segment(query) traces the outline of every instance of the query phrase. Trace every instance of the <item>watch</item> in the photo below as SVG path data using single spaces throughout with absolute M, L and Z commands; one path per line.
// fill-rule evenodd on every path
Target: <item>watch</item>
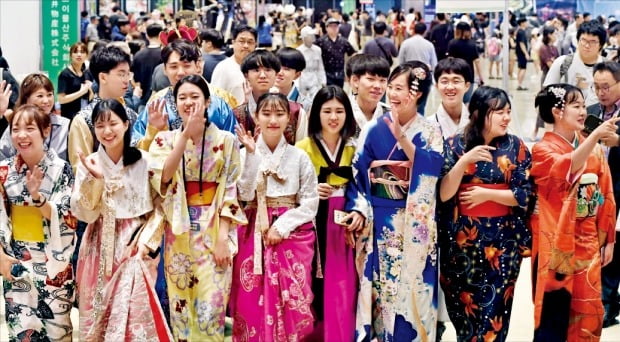
M 35 206 L 39 207 L 43 205 L 45 203 L 46 199 L 40 193 L 39 195 L 39 199 L 35 200 L 36 199 L 32 198 L 32 203 L 36 205 Z

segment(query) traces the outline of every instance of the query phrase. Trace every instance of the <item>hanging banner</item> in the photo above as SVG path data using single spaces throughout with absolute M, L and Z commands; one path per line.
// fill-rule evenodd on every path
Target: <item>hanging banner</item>
M 438 0 L 425 0 L 424 3 L 424 19 L 428 26 L 434 20 L 436 13 L 436 1 Z
M 436 0 L 436 13 L 464 13 L 487 12 L 494 12 L 503 11 L 505 6 L 505 1 L 503 0 L 468 1 L 458 0 Z
M 42 39 L 41 62 L 41 68 L 48 76 L 54 85 L 57 90 L 57 79 L 59 74 L 70 61 L 69 51 L 72 44 L 79 41 L 79 20 L 78 1 L 70 0 L 47 0 L 41 2 L 41 35 Z

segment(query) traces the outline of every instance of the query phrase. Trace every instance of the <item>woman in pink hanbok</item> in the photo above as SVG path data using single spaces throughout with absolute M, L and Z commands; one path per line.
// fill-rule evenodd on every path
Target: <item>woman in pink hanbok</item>
M 95 106 L 92 116 L 96 138 L 101 143 L 98 151 L 86 157 L 81 152 L 71 203 L 72 211 L 79 220 L 89 223 L 83 237 L 77 271 L 80 319 L 80 339 L 86 341 L 136 341 L 150 338 L 165 342 L 172 339 L 153 286 L 156 277 L 158 257 L 156 251 L 161 241 L 162 231 L 157 219 L 160 215 L 155 215 L 150 186 L 147 153 L 130 146 L 129 120 L 126 111 L 119 101 L 112 99 L 102 101 Z
M 238 138 L 245 147 L 241 152 L 243 171 L 238 183 L 239 199 L 248 203 L 245 209 L 249 224 L 238 226 L 239 252 L 234 260 L 230 312 L 234 320 L 233 341 L 301 341 L 313 331 L 314 318 L 311 308 L 313 297 L 312 288 L 312 265 L 315 243 L 315 231 L 312 222 L 317 213 L 319 198 L 317 190 L 317 179 L 312 162 L 304 151 L 287 143 L 283 134 L 289 119 L 289 108 L 286 95 L 266 93 L 257 100 L 257 121 L 261 132 L 256 141 L 250 133 L 241 128 L 237 129 Z

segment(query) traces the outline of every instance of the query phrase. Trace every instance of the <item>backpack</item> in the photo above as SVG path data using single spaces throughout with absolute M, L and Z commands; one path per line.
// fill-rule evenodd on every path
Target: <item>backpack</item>
M 489 56 L 496 56 L 498 55 L 500 51 L 500 47 L 498 41 L 498 39 L 494 37 L 493 37 L 489 39 L 487 49 Z

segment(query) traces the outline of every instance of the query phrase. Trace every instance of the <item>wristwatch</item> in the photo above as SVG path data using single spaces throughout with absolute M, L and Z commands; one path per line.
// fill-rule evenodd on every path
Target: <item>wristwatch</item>
M 39 199 L 35 200 L 36 199 L 32 198 L 32 203 L 35 204 L 36 207 L 38 207 L 42 206 L 45 202 L 46 201 L 45 197 L 40 194 L 39 195 Z

